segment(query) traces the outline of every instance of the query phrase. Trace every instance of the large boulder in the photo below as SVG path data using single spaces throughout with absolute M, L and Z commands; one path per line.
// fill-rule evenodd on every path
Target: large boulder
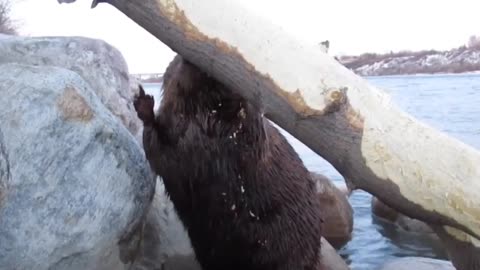
M 92 89 L 93 84 L 74 72 L 57 67 L 16 64 L 5 64 L 5 58 L 16 56 L 25 55 L 25 62 L 31 62 L 27 57 L 40 59 L 37 53 L 50 50 L 47 46 L 25 40 L 25 45 L 7 40 L 8 46 L 0 41 L 0 97 L 0 269 L 28 269 L 83 269 L 126 269 L 135 258 L 145 215 L 153 196 L 155 181 L 141 148 L 132 135 L 125 127 L 104 105 Z M 52 50 L 52 56 L 41 61 L 48 62 L 55 58 L 62 58 L 62 50 Z M 80 44 L 67 42 L 68 39 L 56 43 L 79 50 Z M 92 70 L 103 71 L 92 63 Z M 10 45 L 12 54 L 4 52 Z M 92 56 L 86 52 L 87 58 Z
M 80 37 L 16 37 L 10 36 L 1 40 L 0 45 L 0 63 L 20 63 L 38 66 L 55 66 L 74 71 L 80 75 L 89 85 L 105 105 L 131 132 L 138 140 L 141 135 L 141 121 L 137 118 L 133 105 L 133 94 L 127 65 L 121 53 L 115 48 L 102 40 Z
M 17 37 L 9 36 L 7 40 L 0 41 L 0 63 L 21 63 L 39 66 L 54 66 L 72 70 L 82 77 L 92 88 L 106 108 L 112 112 L 133 135 L 140 146 L 142 145 L 142 137 L 143 125 L 137 116 L 133 106 L 133 96 L 138 90 L 139 81 L 129 74 L 127 65 L 121 53 L 109 44 L 101 40 L 81 37 Z M 174 269 L 179 268 L 183 265 L 192 263 L 191 256 L 193 252 L 190 245 L 190 241 L 176 213 L 170 200 L 165 194 L 161 180 L 158 176 L 155 195 L 150 208 L 143 221 L 142 237 L 136 259 L 132 267 L 134 269 L 155 269 L 167 265 Z M 188 263 L 181 261 L 182 256 L 186 256 Z M 149 166 L 144 160 L 144 165 Z M 158 107 L 158 100 L 155 105 Z
M 321 203 L 322 207 L 324 223 L 323 224 L 323 235 L 331 245 L 338 249 L 347 243 L 351 238 L 353 227 L 353 209 L 351 206 L 345 193 L 338 188 L 326 177 L 320 174 L 312 172 L 311 175 L 317 186 L 318 197 Z
M 432 259 L 428 258 L 414 257 L 405 257 L 403 258 L 395 259 L 384 264 L 379 270 L 414 270 L 412 269 L 419 270 L 456 270 L 451 263 L 447 261 Z

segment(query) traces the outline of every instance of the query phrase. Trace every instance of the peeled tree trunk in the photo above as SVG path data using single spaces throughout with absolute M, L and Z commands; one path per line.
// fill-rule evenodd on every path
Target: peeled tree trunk
M 178 53 L 254 103 L 264 106 L 265 115 L 328 161 L 343 175 L 350 187 L 364 190 L 376 196 L 390 206 L 409 216 L 434 224 L 450 226 L 480 238 L 480 152 L 418 121 L 395 106 L 387 95 L 347 69 L 331 57 L 325 54 L 317 44 L 309 44 L 297 39 L 281 28 L 242 5 L 242 1 L 208 0 L 111 0 L 107 1 Z M 61 2 L 71 2 L 75 0 L 57 0 Z

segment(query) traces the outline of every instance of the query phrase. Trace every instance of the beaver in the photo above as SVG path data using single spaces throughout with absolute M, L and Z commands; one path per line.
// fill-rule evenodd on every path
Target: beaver
M 167 192 L 181 221 L 187 230 L 197 259 L 204 270 L 318 270 L 322 268 L 320 260 L 321 225 L 322 221 L 320 205 L 314 183 L 309 172 L 296 152 L 286 139 L 263 115 L 262 110 L 203 71 L 192 63 L 177 55 L 167 68 L 164 76 L 163 97 L 156 115 L 153 110 L 154 101 L 152 96 L 146 95 L 141 85 L 139 93 L 133 102 L 138 116 L 144 123 L 143 142 L 145 153 L 151 167 L 163 180 Z

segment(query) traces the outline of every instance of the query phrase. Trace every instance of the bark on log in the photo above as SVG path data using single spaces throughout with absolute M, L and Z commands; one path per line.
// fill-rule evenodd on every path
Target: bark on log
M 259 104 L 263 103 L 266 116 L 290 133 L 332 164 L 345 178 L 350 185 L 373 194 L 390 206 L 409 216 L 434 224 L 440 224 L 452 226 L 480 238 L 480 180 L 480 153 L 471 147 L 431 128 L 398 109 L 382 91 L 372 86 L 321 51 L 316 44 L 308 44 L 297 39 L 274 24 L 242 6 L 241 1 L 209 0 L 144 0 L 140 1 L 124 0 L 93 1 L 108 2 L 118 9 L 175 51 L 250 100 Z
M 463 232 L 456 229 L 450 227 L 436 226 L 431 226 L 432 228 L 441 239 L 448 253 L 450 259 L 457 270 L 480 270 L 480 240 L 473 237 Z

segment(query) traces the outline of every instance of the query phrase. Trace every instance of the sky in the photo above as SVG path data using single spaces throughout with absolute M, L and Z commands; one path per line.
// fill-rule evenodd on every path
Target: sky
M 367 52 L 381 53 L 390 51 L 431 49 L 444 50 L 464 45 L 471 35 L 480 35 L 480 0 L 470 0 L 357 0 L 240 0 L 246 5 L 299 38 L 309 42 L 319 43 L 328 39 L 330 43 L 330 55 L 355 55 Z M 12 16 L 20 23 L 20 34 L 32 36 L 81 36 L 102 39 L 114 46 L 121 51 L 127 62 L 131 73 L 162 73 L 175 54 L 168 47 L 109 4 L 100 4 L 94 9 L 90 9 L 91 0 L 79 0 L 71 4 L 60 4 L 55 0 L 13 0 Z

